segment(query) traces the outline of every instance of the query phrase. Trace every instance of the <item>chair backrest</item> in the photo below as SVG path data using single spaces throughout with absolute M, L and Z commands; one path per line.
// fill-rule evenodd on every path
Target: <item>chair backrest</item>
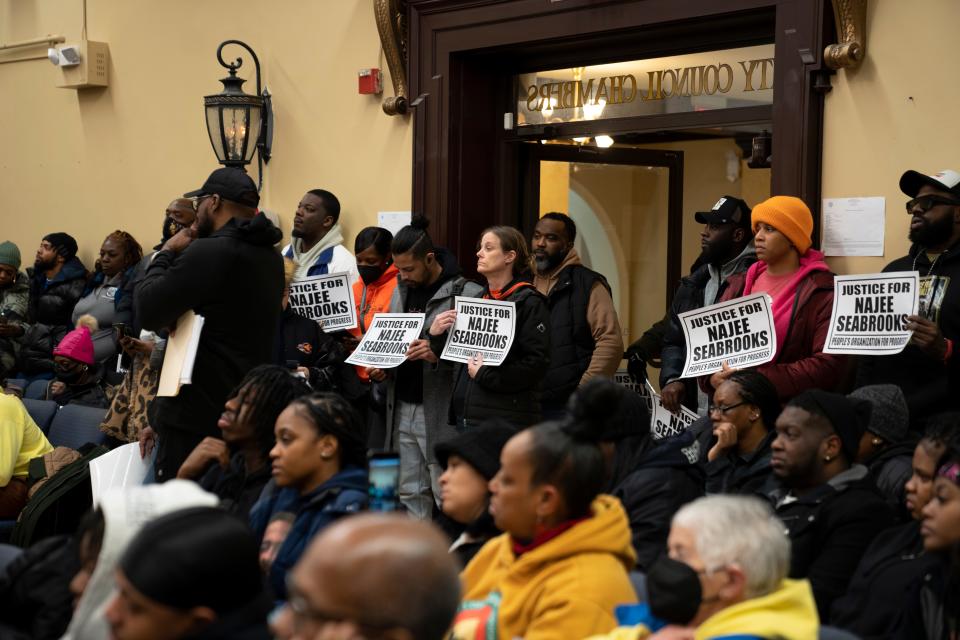
M 35 399 L 43 399 L 46 394 L 47 389 L 51 381 L 42 379 L 38 380 L 34 380 L 28 384 L 24 391 L 24 398 Z
M 40 400 L 25 398 L 22 401 L 31 417 L 38 426 L 45 434 L 49 432 L 50 427 L 59 407 L 56 402 L 49 400 Z
M 63 446 L 78 449 L 85 443 L 103 444 L 106 440 L 106 435 L 98 429 L 106 414 L 107 409 L 71 404 L 60 408 L 55 417 L 48 433 L 48 439 L 53 446 Z
M 860 640 L 858 636 L 848 631 L 839 628 L 828 626 L 820 626 L 818 634 L 818 640 Z
M 19 388 L 24 391 L 28 385 L 27 380 L 22 378 L 7 378 L 6 382 L 6 386 L 10 387 L 14 386 Z

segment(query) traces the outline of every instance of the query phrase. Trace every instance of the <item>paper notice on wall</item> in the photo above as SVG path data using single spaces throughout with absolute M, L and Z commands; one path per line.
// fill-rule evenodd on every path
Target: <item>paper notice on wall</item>
M 827 338 L 823 349 L 824 353 L 841 354 L 888 355 L 900 353 L 910 340 L 912 332 L 905 328 L 907 316 L 918 314 L 920 275 L 916 272 L 891 272 L 879 274 L 836 276 L 833 306 Z
M 375 315 L 366 333 L 351 355 L 346 359 L 346 363 L 362 366 L 384 369 L 397 367 L 406 360 L 406 353 L 411 343 L 421 336 L 426 314 L 390 313 L 375 314 Z
M 770 298 L 767 294 L 761 293 L 719 303 L 684 313 L 678 315 L 683 329 L 686 347 L 686 359 L 681 377 L 693 377 L 711 374 L 721 370 L 724 361 L 732 368 L 742 368 L 755 366 L 771 361 L 775 356 L 776 338 Z
M 625 370 L 618 370 L 614 375 L 614 381 L 619 385 L 629 390 L 639 394 L 643 397 L 647 405 L 648 411 L 652 411 L 652 403 L 651 392 L 647 382 L 641 383 L 636 382 L 630 374 Z
M 515 303 L 509 301 L 489 300 L 457 296 L 454 301 L 457 314 L 455 324 L 448 330 L 448 337 L 440 358 L 451 361 L 465 363 L 476 355 L 482 356 L 484 365 L 499 366 L 506 357 L 514 340 L 516 313 Z
M 328 333 L 357 327 L 357 314 L 349 273 L 341 272 L 332 274 L 310 277 L 295 281 L 290 286 L 290 306 L 300 314 L 319 323 L 324 331 Z
M 699 418 L 697 414 L 682 406 L 679 412 L 673 413 L 663 406 L 660 395 L 656 393 L 649 381 L 646 382 L 647 392 L 650 396 L 652 405 L 650 431 L 653 438 L 658 440 L 679 435 L 685 431 Z
M 378 213 L 378 226 L 388 230 L 395 236 L 400 229 L 410 224 L 412 215 L 410 211 L 382 211 Z
M 860 198 L 839 198 L 823 200 L 823 216 L 822 250 L 826 256 L 884 256 L 885 204 L 885 197 L 862 197 Z

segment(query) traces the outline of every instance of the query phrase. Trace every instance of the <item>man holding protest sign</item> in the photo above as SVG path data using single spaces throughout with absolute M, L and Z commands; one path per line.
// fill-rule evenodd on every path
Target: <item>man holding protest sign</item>
M 270 362 L 279 317 L 284 279 L 283 261 L 273 247 L 282 234 L 265 216 L 256 214 L 259 198 L 254 181 L 245 173 L 232 167 L 214 170 L 200 189 L 184 195 L 197 199 L 197 218 L 192 229 L 183 229 L 167 241 L 154 258 L 136 291 L 136 314 L 145 329 L 159 331 L 172 327 L 185 312 L 192 310 L 205 318 L 190 384 L 183 386 L 175 397 L 157 397 L 151 415 L 152 428 L 143 429 L 141 444 L 152 446 L 153 429 L 160 435 L 155 468 L 158 482 L 173 478 L 188 455 L 207 436 L 219 437 L 217 422 L 229 393 L 254 366 Z
M 673 412 L 679 411 L 681 404 L 694 411 L 706 411 L 707 398 L 698 388 L 694 379 L 682 380 L 681 376 L 686 356 L 686 347 L 678 316 L 681 313 L 715 303 L 726 288 L 726 279 L 732 275 L 745 272 L 756 260 L 751 223 L 751 209 L 743 200 L 729 196 L 722 196 L 710 211 L 695 213 L 696 222 L 705 225 L 701 234 L 702 259 L 704 264 L 688 276 L 682 278 L 673 299 L 669 316 L 670 321 L 664 339 L 660 380 L 663 406 Z
M 926 417 L 942 411 L 960 409 L 960 374 L 954 349 L 960 334 L 960 285 L 951 282 L 960 276 L 960 173 L 948 169 L 929 176 L 910 169 L 903 174 L 899 183 L 902 192 L 912 199 L 906 203 L 906 209 L 911 218 L 909 237 L 913 244 L 908 255 L 893 261 L 884 268 L 884 272 L 919 272 L 919 312 L 909 316 L 904 327 L 914 333 L 903 352 L 893 355 L 861 357 L 856 386 L 879 384 L 896 384 L 903 390 L 909 407 L 912 429 L 920 430 Z
M 400 456 L 399 498 L 410 514 L 421 519 L 429 519 L 439 498 L 439 476 L 443 472 L 434 454 L 434 446 L 456 434 L 449 424 L 449 410 L 454 380 L 454 364 L 440 359 L 430 348 L 425 332 L 421 332 L 421 338 L 411 343 L 406 353 L 406 361 L 388 374 L 381 368 L 369 368 L 371 380 L 387 380 L 386 428 L 387 438 L 383 448 L 397 450 Z M 390 302 L 390 313 L 425 314 L 425 327 L 429 327 L 438 315 L 453 308 L 455 297 L 480 297 L 482 288 L 462 276 L 460 268 L 454 256 L 442 248 L 435 248 L 427 231 L 428 221 L 418 215 L 395 235 L 392 246 L 393 257 L 400 279 Z
M 593 377 L 598 376 L 610 378 L 615 374 L 623 356 L 623 343 L 621 329 L 609 285 L 602 275 L 583 266 L 575 247 L 576 223 L 564 213 L 550 212 L 541 217 L 535 228 L 531 242 L 536 268 L 533 282 L 538 291 L 546 296 L 551 315 L 552 332 L 550 365 L 543 383 L 542 405 L 545 418 L 560 417 L 566 414 L 566 404 L 573 391 Z
M 295 280 L 301 280 L 308 277 L 341 272 L 348 272 L 351 285 L 359 279 L 359 275 L 355 258 L 343 245 L 343 238 L 339 221 L 341 206 L 335 195 L 323 189 L 313 189 L 304 194 L 299 203 L 295 214 L 291 233 L 292 241 L 283 250 L 283 256 L 292 259 L 297 265 Z

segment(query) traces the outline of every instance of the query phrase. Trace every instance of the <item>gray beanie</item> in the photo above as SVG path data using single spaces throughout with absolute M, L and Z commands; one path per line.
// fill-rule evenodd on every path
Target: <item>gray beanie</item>
M 9 241 L 0 242 L 0 265 L 5 265 L 12 266 L 14 269 L 19 270 L 21 263 L 21 255 L 17 245 Z
M 909 411 L 904 394 L 899 386 L 890 384 L 862 386 L 851 393 L 850 397 L 868 401 L 872 406 L 871 416 L 866 430 L 878 436 L 888 443 L 897 443 L 903 440 L 907 435 L 909 426 Z

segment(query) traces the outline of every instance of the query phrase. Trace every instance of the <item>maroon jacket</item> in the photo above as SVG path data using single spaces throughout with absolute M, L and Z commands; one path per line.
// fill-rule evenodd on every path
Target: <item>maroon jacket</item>
M 846 356 L 822 353 L 827 335 L 834 297 L 834 274 L 826 271 L 813 271 L 798 286 L 787 334 L 780 352 L 774 361 L 760 366 L 756 370 L 769 378 L 777 390 L 781 402 L 785 403 L 803 391 L 814 387 L 829 391 L 838 391 L 846 378 Z M 746 272 L 729 276 L 727 286 L 718 303 L 743 296 L 746 278 Z M 711 396 L 713 391 L 709 383 L 709 376 L 702 376 L 700 380 L 701 387 Z

